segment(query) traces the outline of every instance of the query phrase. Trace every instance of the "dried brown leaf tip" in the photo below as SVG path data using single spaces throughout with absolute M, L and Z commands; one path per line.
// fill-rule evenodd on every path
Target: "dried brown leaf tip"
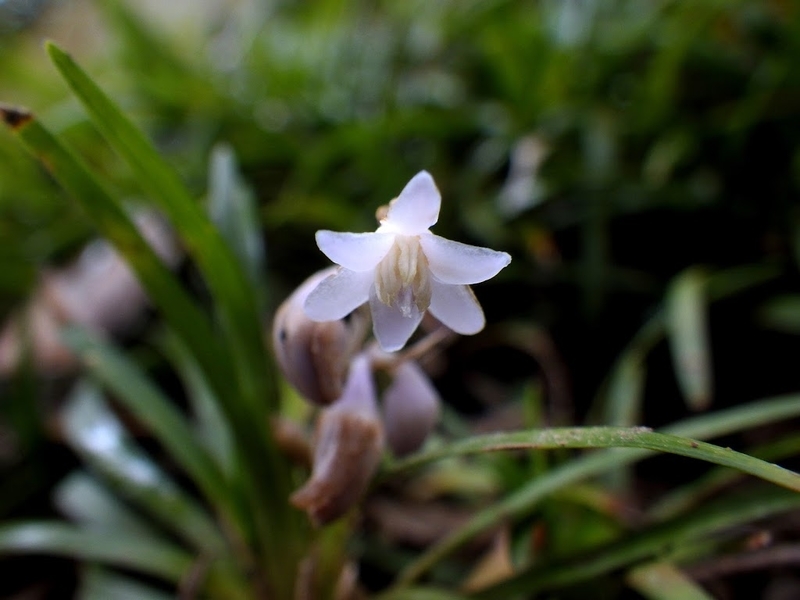
M 3 121 L 5 123 L 14 130 L 18 130 L 33 119 L 32 113 L 26 109 L 19 107 L 14 107 L 10 105 L 0 103 L 0 117 Z

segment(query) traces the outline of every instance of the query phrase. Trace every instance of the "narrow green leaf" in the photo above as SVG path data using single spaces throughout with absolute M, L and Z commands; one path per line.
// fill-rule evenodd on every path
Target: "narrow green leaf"
M 208 210 L 212 221 L 217 227 L 244 267 L 250 280 L 261 300 L 259 304 L 263 306 L 266 285 L 264 280 L 265 266 L 265 253 L 259 225 L 259 218 L 254 194 L 245 184 L 238 171 L 235 155 L 232 148 L 225 144 L 218 144 L 212 151 L 209 169 L 209 177 Z
M 155 538 L 160 537 L 155 527 L 133 511 L 94 478 L 84 472 L 74 472 L 58 484 L 53 495 L 55 504 L 59 511 L 72 521 L 80 523 L 89 529 L 94 528 L 122 536 L 131 534 Z
M 485 600 L 510 597 L 517 593 L 533 594 L 540 591 L 579 583 L 631 564 L 663 554 L 667 550 L 689 547 L 715 533 L 796 509 L 800 507 L 800 494 L 774 489 L 731 499 L 726 499 L 702 510 L 692 512 L 686 517 L 651 528 L 622 540 L 597 549 L 585 555 L 550 564 L 526 569 L 512 577 L 475 595 L 476 599 Z
M 82 382 L 73 391 L 63 411 L 64 434 L 68 442 L 85 461 L 131 500 L 169 529 L 202 551 L 213 556 L 225 554 L 225 545 L 216 526 L 207 514 L 168 477 L 161 469 L 133 444 L 120 423 L 108 409 L 99 391 L 88 383 Z
M 135 364 L 123 356 L 116 348 L 83 330 L 71 327 L 64 332 L 63 337 L 68 346 L 76 352 L 91 373 L 116 395 L 117 399 L 125 405 L 147 428 L 215 505 L 231 510 L 231 503 L 225 478 L 206 450 L 200 445 L 186 419 L 175 406 L 139 369 Z
M 459 595 L 452 592 L 431 587 L 416 587 L 400 590 L 393 590 L 380 595 L 375 600 L 467 600 L 466 596 Z
M 675 369 L 680 387 L 689 407 L 697 411 L 706 409 L 711 402 L 712 390 L 711 355 L 707 319 L 706 276 L 697 269 L 689 269 L 674 279 L 668 291 L 666 301 L 667 331 Z
M 132 570 L 168 581 L 177 586 L 194 568 L 195 559 L 182 550 L 164 542 L 142 537 L 109 535 L 105 532 L 85 530 L 64 523 L 44 521 L 0 526 L 0 554 L 42 554 L 63 556 L 68 558 L 91 561 Z M 205 587 L 212 597 L 243 599 L 239 585 L 226 577 L 219 566 L 214 564 L 209 566 L 205 579 Z
M 800 295 L 784 295 L 771 300 L 759 310 L 761 321 L 768 326 L 781 331 L 795 334 L 800 333 Z
M 641 565 L 629 571 L 626 576 L 627 583 L 640 594 L 649 600 L 714 600 L 711 596 L 677 567 L 669 562 L 659 561 Z
M 625 428 L 617 427 L 578 427 L 574 428 L 559 428 L 484 435 L 458 441 L 431 451 L 420 453 L 395 463 L 389 470 L 390 474 L 416 467 L 446 457 L 507 450 L 538 450 L 568 448 L 636 448 L 680 455 L 730 467 L 793 490 L 800 492 L 800 475 L 778 466 L 732 450 L 704 442 L 656 432 L 642 427 Z
M 80 587 L 76 595 L 78 600 L 172 600 L 174 596 L 133 579 L 96 566 L 85 570 Z
M 405 585 L 414 581 L 440 560 L 479 533 L 506 519 L 528 513 L 545 497 L 559 489 L 584 479 L 602 474 L 652 455 L 650 451 L 629 449 L 609 449 L 586 455 L 554 468 L 538 478 L 531 481 L 493 505 L 479 512 L 464 525 L 424 552 L 401 573 L 398 579 L 398 585 Z M 716 437 L 800 415 L 800 395 L 789 395 L 762 400 L 730 409 L 702 415 L 678 423 L 663 429 L 663 433 L 699 439 Z
M 182 378 L 196 422 L 196 436 L 214 458 L 224 474 L 232 474 L 234 467 L 234 442 L 228 418 L 221 409 L 220 403 L 195 358 L 178 337 L 170 332 L 165 332 L 159 339 L 161 348 Z
M 52 43 L 45 45 L 52 61 L 87 110 L 93 122 L 131 167 L 145 191 L 167 215 L 186 246 L 189 253 L 196 261 L 215 299 L 215 303 L 233 353 L 231 357 L 238 375 L 237 379 L 244 400 L 255 414 L 264 404 L 274 401 L 267 393 L 270 387 L 266 380 L 266 356 L 255 294 L 235 256 L 184 185 L 176 171 L 161 157 L 145 136 L 100 89 L 69 55 Z
M 148 538 L 132 536 L 113 536 L 104 532 L 85 530 L 60 522 L 29 522 L 20 524 L 8 524 L 0 527 L 0 554 L 48 554 L 64 556 L 70 558 L 87 560 L 130 569 L 177 584 L 192 565 L 192 557 L 184 551 L 170 544 Z

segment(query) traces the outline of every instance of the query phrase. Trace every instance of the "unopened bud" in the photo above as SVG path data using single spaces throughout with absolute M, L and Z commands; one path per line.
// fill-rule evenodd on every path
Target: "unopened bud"
M 423 444 L 439 420 L 440 412 L 440 397 L 422 368 L 414 361 L 405 361 L 396 368 L 393 381 L 383 395 L 384 420 L 388 444 L 395 456 L 403 456 L 418 450 Z
M 278 363 L 285 377 L 308 401 L 324 406 L 331 404 L 342 395 L 350 360 L 359 349 L 368 329 L 368 321 L 363 311 L 357 311 L 345 319 L 323 322 L 314 322 L 306 316 L 303 306 L 306 298 L 322 279 L 334 272 L 334 268 L 320 271 L 305 281 L 278 309 L 273 324 L 273 344 Z
M 315 525 L 323 525 L 343 515 L 358 502 L 366 490 L 379 464 L 384 444 L 384 434 L 378 411 L 375 385 L 369 360 L 365 355 L 359 355 L 352 362 L 343 394 L 332 406 L 321 413 L 316 429 L 312 475 L 308 482 L 291 496 L 291 502 L 297 507 L 306 511 Z

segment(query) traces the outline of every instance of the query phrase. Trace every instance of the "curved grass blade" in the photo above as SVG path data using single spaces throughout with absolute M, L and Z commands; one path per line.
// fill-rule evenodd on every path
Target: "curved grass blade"
M 274 401 L 266 375 L 267 356 L 264 344 L 255 293 L 235 255 L 203 212 L 174 169 L 163 159 L 145 136 L 100 89 L 69 55 L 52 43 L 47 43 L 46 48 L 51 60 L 88 112 L 93 122 L 113 147 L 131 167 L 145 191 L 167 216 L 186 245 L 189 253 L 196 261 L 213 295 L 223 328 L 228 338 L 242 398 L 254 414 L 263 407 L 264 402 Z
M 208 210 L 211 219 L 234 252 L 243 266 L 259 298 L 259 306 L 264 307 L 266 284 L 264 279 L 265 267 L 265 252 L 259 226 L 259 218 L 254 195 L 242 180 L 237 167 L 236 158 L 232 148 L 226 144 L 218 144 L 213 148 L 209 165 L 208 200 Z
M 690 578 L 671 562 L 659 561 L 638 566 L 627 573 L 626 578 L 627 584 L 648 600 L 714 600 L 711 596 Z
M 62 336 L 67 345 L 79 355 L 89 371 L 109 389 L 149 430 L 155 438 L 215 505 L 231 510 L 231 500 L 228 494 L 228 487 L 222 473 L 205 449 L 200 445 L 186 419 L 162 393 L 138 368 L 111 345 L 81 329 L 69 327 Z
M 64 556 L 68 558 L 85 560 L 128 569 L 165 580 L 177 585 L 195 566 L 195 559 L 183 550 L 164 542 L 143 537 L 129 536 L 113 536 L 103 532 L 85 530 L 59 522 L 30 522 L 0 526 L 0 554 L 43 554 Z M 238 583 L 223 575 L 221 565 L 210 565 L 205 581 L 207 590 L 212 597 L 218 597 L 245 600 Z
M 596 448 L 635 448 L 679 455 L 733 468 L 800 493 L 800 474 L 742 453 L 703 442 L 673 435 L 655 432 L 648 428 L 638 427 L 629 428 L 613 427 L 578 427 L 573 428 L 558 428 L 483 435 L 456 442 L 428 452 L 424 452 L 397 462 L 388 470 L 390 474 L 416 467 L 446 457 L 509 450 L 553 450 L 567 448 L 591 449 Z
M 672 282 L 665 301 L 667 330 L 673 362 L 679 385 L 689 407 L 696 411 L 704 410 L 710 405 L 712 394 L 711 354 L 707 319 L 706 276 L 697 269 L 689 269 L 681 274 Z
M 232 474 L 234 467 L 234 444 L 229 421 L 221 409 L 220 404 L 209 384 L 205 375 L 192 354 L 179 338 L 170 332 L 165 332 L 159 338 L 160 347 L 181 377 L 188 396 L 196 423 L 195 429 L 200 442 L 214 458 L 224 474 Z
M 0 105 L 0 117 L 19 137 L 30 153 L 41 161 L 50 172 L 83 208 L 101 234 L 113 244 L 133 270 L 146 290 L 151 301 L 157 305 L 173 328 L 193 350 L 206 371 L 221 385 L 232 378 L 231 366 L 219 357 L 218 344 L 208 317 L 198 306 L 144 239 L 119 201 L 106 191 L 82 163 L 74 156 L 28 111 Z
M 666 550 L 688 547 L 712 534 L 758 520 L 800 508 L 800 494 L 771 489 L 733 499 L 728 498 L 704 509 L 692 512 L 686 517 L 660 525 L 628 538 L 597 549 L 586 555 L 556 563 L 528 569 L 497 585 L 482 591 L 473 597 L 482 600 L 511 597 L 519 593 L 531 594 L 540 591 L 582 582 L 634 563 L 663 554 Z
M 204 553 L 213 556 L 224 555 L 226 551 L 224 542 L 214 523 L 206 513 L 174 483 L 164 473 L 158 466 L 134 446 L 120 423 L 108 409 L 99 391 L 88 383 L 82 381 L 73 392 L 62 414 L 64 434 L 68 442 L 85 461 L 135 503 L 140 506 L 163 525 Z
M 650 456 L 652 452 L 646 450 L 626 449 L 610 449 L 596 452 L 573 460 L 533 480 L 474 516 L 463 526 L 430 548 L 407 566 L 398 578 L 397 585 L 403 586 L 413 582 L 440 560 L 468 541 L 474 536 L 506 519 L 520 516 L 528 513 L 546 496 L 561 488 L 590 477 L 600 475 Z M 800 395 L 789 395 L 764 400 L 726 410 L 691 418 L 663 429 L 663 433 L 699 439 L 716 437 L 800 415 Z
M 54 502 L 59 511 L 73 521 L 81 524 L 88 529 L 98 529 L 118 535 L 132 534 L 155 538 L 161 537 L 154 526 L 126 505 L 93 477 L 84 472 L 78 471 L 69 475 L 59 483 L 53 494 Z
M 94 567 L 86 570 L 83 575 L 81 584 L 76 596 L 77 600 L 172 600 L 174 596 L 133 579 L 100 567 Z

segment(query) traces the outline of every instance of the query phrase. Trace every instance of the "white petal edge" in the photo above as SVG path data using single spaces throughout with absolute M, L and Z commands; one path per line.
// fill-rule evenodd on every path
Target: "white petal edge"
M 397 198 L 390 203 L 386 219 L 382 224 L 384 230 L 407 235 L 417 235 L 428 229 L 438 221 L 441 203 L 441 195 L 431 175 L 426 171 L 421 171 L 408 182 Z
M 444 283 L 451 284 L 468 285 L 483 282 L 493 277 L 511 262 L 511 258 L 509 254 L 487 248 L 469 245 L 449 240 L 431 233 L 420 236 L 419 240 L 428 262 L 430 270 L 436 279 Z
M 397 369 L 392 382 L 383 394 L 384 427 L 389 445 L 396 456 L 404 456 L 419 449 L 435 426 L 440 417 L 440 396 L 421 367 L 414 361 L 403 362 Z
M 378 299 L 373 285 L 369 295 L 369 299 L 373 323 L 373 332 L 379 344 L 384 351 L 391 352 L 401 350 L 421 322 L 423 314 L 412 304 L 410 316 L 405 317 L 396 306 L 392 307 L 386 305 Z
M 309 294 L 304 303 L 303 307 L 306 315 L 314 321 L 331 321 L 343 318 L 369 299 L 370 288 L 374 286 L 374 274 L 370 272 L 355 272 L 341 267 L 337 272 L 323 279 Z
M 465 335 L 472 335 L 482 330 L 485 325 L 485 318 L 481 307 L 470 288 L 464 285 L 448 285 L 435 280 L 431 280 L 432 292 L 431 303 L 429 309 L 432 315 L 445 325 L 457 333 Z
M 315 236 L 318 247 L 329 259 L 347 269 L 358 272 L 372 270 L 386 255 L 392 246 L 395 236 L 390 233 L 380 233 L 374 232 L 364 233 L 335 232 L 327 230 L 319 230 Z

